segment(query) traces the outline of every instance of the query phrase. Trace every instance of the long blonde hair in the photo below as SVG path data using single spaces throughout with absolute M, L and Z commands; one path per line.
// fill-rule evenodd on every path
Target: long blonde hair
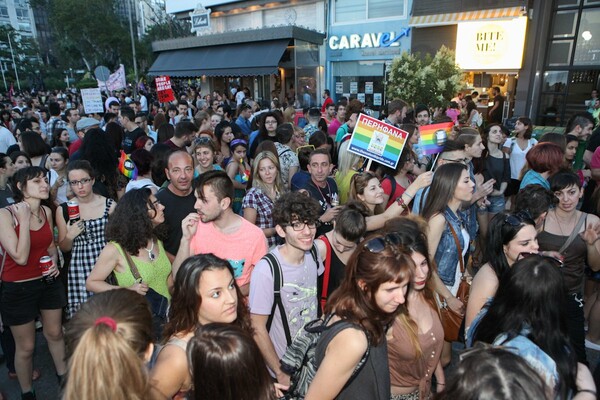
M 95 295 L 86 302 L 66 326 L 65 339 L 68 371 L 63 400 L 88 399 L 106 400 L 111 399 L 139 400 L 151 398 L 149 381 L 143 358 L 153 341 L 152 318 L 148 303 L 143 296 L 127 289 L 117 289 Z
M 281 179 L 281 171 L 279 162 L 277 157 L 270 151 L 262 151 L 257 154 L 253 161 L 252 170 L 253 170 L 252 177 L 252 187 L 260 189 L 266 194 L 268 193 L 267 188 L 265 184 L 260 177 L 259 172 L 259 165 L 261 161 L 265 159 L 269 159 L 275 166 L 277 171 L 277 175 L 274 181 L 274 187 L 276 195 L 278 196 L 281 194 L 283 186 Z

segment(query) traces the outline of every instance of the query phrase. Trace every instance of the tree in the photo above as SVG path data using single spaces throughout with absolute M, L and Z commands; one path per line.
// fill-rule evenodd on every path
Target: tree
M 29 87 L 38 85 L 36 77 L 39 76 L 42 64 L 39 54 L 39 49 L 36 41 L 32 38 L 27 36 L 23 36 L 10 25 L 0 25 L 0 61 L 4 70 L 4 76 L 8 85 L 14 81 L 17 88 L 15 70 L 12 56 L 14 53 L 14 59 L 21 87 Z M 11 54 L 10 46 L 12 44 L 13 54 Z
M 454 97 L 463 85 L 463 74 L 454 61 L 454 52 L 443 45 L 433 58 L 429 55 L 422 57 L 418 54 L 411 54 L 404 52 L 401 56 L 394 59 L 387 80 L 387 98 L 400 98 L 413 105 L 421 103 L 433 107 L 439 107 L 446 106 L 449 100 Z

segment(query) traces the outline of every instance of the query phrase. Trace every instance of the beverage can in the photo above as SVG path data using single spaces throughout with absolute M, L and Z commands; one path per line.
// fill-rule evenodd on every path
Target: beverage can
M 53 264 L 52 258 L 49 256 L 44 256 L 40 258 L 39 263 L 40 268 L 42 273 L 43 279 L 46 283 L 52 283 L 56 280 L 55 279 L 54 277 L 49 275 L 51 271 Z
M 80 214 L 78 201 L 70 200 L 67 203 L 67 207 L 69 219 L 69 221 L 79 221 L 80 219 Z

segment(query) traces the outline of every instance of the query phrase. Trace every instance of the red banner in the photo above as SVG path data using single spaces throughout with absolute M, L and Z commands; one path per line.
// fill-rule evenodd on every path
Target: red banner
M 164 103 L 173 101 L 175 98 L 174 93 L 171 87 L 170 76 L 158 76 L 155 80 L 157 90 L 157 94 L 159 102 Z

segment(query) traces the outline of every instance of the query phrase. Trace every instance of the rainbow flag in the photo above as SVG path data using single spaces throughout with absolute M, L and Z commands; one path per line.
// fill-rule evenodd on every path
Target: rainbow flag
M 420 134 L 420 146 L 424 155 L 439 153 L 443 151 L 444 145 L 447 139 L 450 134 L 454 124 L 451 122 L 445 122 L 436 124 L 422 126 L 419 128 Z
M 135 164 L 127 154 L 121 149 L 120 155 L 121 153 L 118 168 L 121 173 L 126 177 L 132 180 L 136 179 L 138 175 L 138 170 Z

